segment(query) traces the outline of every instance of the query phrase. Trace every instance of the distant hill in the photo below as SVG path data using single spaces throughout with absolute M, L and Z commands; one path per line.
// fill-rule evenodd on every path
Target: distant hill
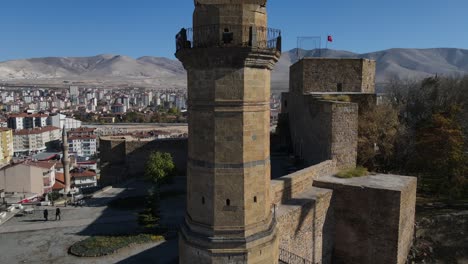
M 158 57 L 143 57 L 136 59 L 130 57 L 118 55 L 98 55 L 91 57 L 56 57 L 38 58 L 0 62 L 0 81 L 45 82 L 57 82 L 63 80 L 109 82 L 151 86 L 161 88 L 186 88 L 186 74 L 180 62 L 171 59 Z M 306 51 L 300 50 L 301 54 L 311 57 L 350 58 L 369 58 L 377 61 L 377 83 L 386 83 L 390 78 L 409 79 L 416 78 L 418 79 L 437 74 L 442 75 L 463 75 L 468 74 L 468 50 L 444 48 L 437 49 L 393 49 L 363 54 L 357 54 L 352 52 L 326 49 Z M 283 54 L 272 75 L 272 89 L 276 91 L 286 91 L 289 83 L 289 66 L 297 60 L 297 49 L 282 53 Z
M 130 57 L 118 55 L 98 55 L 91 57 L 56 57 L 38 58 L 0 62 L 0 80 L 15 81 L 25 80 L 43 82 L 47 80 L 100 81 L 109 81 L 114 82 L 152 85 L 163 88 L 186 88 L 186 74 L 180 62 L 166 58 L 154 57 L 143 57 L 136 59 Z
M 393 78 L 402 79 L 421 79 L 435 74 L 453 76 L 464 75 L 468 74 L 468 50 L 461 49 L 441 48 L 436 49 L 394 49 L 362 54 L 358 54 L 346 51 L 332 50 L 328 49 L 307 51 L 300 50 L 301 56 L 314 57 L 345 58 L 365 58 L 372 59 L 377 61 L 376 78 L 376 83 L 384 83 Z M 278 91 L 283 91 L 287 89 L 289 80 L 289 66 L 293 63 L 297 61 L 297 49 L 283 53 L 283 54 L 274 71 L 272 77 L 272 89 Z

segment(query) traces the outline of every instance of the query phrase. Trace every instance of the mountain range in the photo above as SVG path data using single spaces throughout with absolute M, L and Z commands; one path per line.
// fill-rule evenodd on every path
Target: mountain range
M 185 71 L 180 62 L 167 58 L 146 56 L 136 59 L 130 57 L 118 55 L 99 55 L 91 57 L 56 57 L 38 58 L 0 62 L 0 81 L 31 83 L 37 82 L 46 83 L 51 83 L 59 81 L 76 81 L 102 83 L 126 83 L 132 85 L 150 86 L 158 88 L 179 88 L 184 89 L 186 85 Z M 468 50 L 449 48 L 437 48 L 435 49 L 392 49 L 370 53 L 360 54 L 344 51 L 327 49 L 306 51 L 294 49 L 283 53 L 272 74 L 272 90 L 277 91 L 287 91 L 289 76 L 289 66 L 301 57 L 358 58 L 365 58 L 377 60 L 376 83 L 384 83 L 394 78 L 401 79 L 419 79 L 436 74 L 454 76 L 468 74 Z

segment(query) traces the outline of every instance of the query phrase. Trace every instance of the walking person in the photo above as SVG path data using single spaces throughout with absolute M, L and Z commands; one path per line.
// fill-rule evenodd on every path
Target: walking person
M 61 212 L 60 208 L 57 207 L 56 210 L 56 216 L 55 220 L 61 220 Z
M 45 220 L 46 221 L 48 221 L 48 211 L 46 208 L 43 213 Z

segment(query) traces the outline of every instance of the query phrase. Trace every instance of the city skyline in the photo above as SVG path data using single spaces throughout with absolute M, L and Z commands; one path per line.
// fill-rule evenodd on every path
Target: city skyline
M 0 50 L 0 61 L 39 57 L 59 56 L 70 57 L 91 56 L 99 54 L 119 54 L 133 57 L 150 56 L 160 56 L 174 59 L 174 35 L 182 27 L 191 27 L 192 3 L 188 4 L 184 1 L 158 2 L 145 0 L 131 1 L 101 1 L 97 3 L 87 0 L 77 2 L 50 0 L 46 5 L 42 2 L 23 0 L 3 3 L 4 14 L 0 19 L 0 31 L 3 35 Z M 463 26 L 468 24 L 468 19 L 464 14 L 468 9 L 468 3 L 458 0 L 452 1 L 450 5 L 432 0 L 421 3 L 398 0 L 390 3 L 375 3 L 369 0 L 361 0 L 351 3 L 340 0 L 330 1 L 326 3 L 297 0 L 294 4 L 276 1 L 269 1 L 270 27 L 282 29 L 283 35 L 283 51 L 297 47 L 297 36 L 321 36 L 324 49 L 327 35 L 332 35 L 334 40 L 327 48 L 363 53 L 393 48 L 436 48 L 441 47 L 468 48 L 468 37 Z M 311 50 L 315 45 L 309 44 L 304 47 Z

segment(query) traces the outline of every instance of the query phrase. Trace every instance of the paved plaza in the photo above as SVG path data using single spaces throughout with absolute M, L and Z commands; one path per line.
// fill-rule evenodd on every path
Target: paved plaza
M 13 217 L 7 222 L 0 226 L 0 241 L 1 263 L 170 263 L 177 258 L 177 241 L 173 240 L 134 246 L 123 249 L 110 256 L 95 258 L 80 258 L 68 254 L 68 248 L 76 242 L 93 235 L 104 235 L 130 233 L 138 229 L 137 216 L 139 209 L 131 210 L 123 210 L 111 209 L 107 205 L 110 201 L 116 198 L 131 196 L 140 196 L 145 194 L 148 184 L 137 181 L 119 188 L 113 188 L 88 200 L 84 207 L 60 206 L 61 212 L 61 220 L 55 221 L 55 207 L 36 207 L 33 214 L 26 214 L 20 217 Z M 184 205 L 184 196 L 182 196 L 169 198 L 163 202 L 161 208 L 163 221 L 167 223 L 176 223 L 183 219 Z M 45 221 L 42 214 L 45 208 L 49 210 L 49 221 Z

